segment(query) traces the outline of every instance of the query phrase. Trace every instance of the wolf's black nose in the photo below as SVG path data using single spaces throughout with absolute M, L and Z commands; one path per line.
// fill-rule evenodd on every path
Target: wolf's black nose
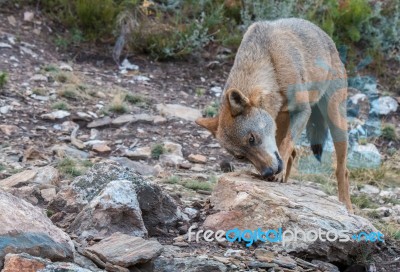
M 261 174 L 264 178 L 268 178 L 274 175 L 274 172 L 272 168 L 270 167 L 263 169 L 262 173 Z

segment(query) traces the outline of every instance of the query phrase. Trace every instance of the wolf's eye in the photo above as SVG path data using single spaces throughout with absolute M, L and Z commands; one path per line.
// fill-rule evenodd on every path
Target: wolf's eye
M 250 145 L 254 145 L 255 143 L 255 138 L 253 134 L 251 134 L 249 139 L 249 143 Z

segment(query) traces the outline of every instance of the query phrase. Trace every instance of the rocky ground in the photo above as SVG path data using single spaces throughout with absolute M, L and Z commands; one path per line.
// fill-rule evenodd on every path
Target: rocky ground
M 8 81 L 0 92 L 0 223 L 0 267 L 5 271 L 103 271 L 345 271 L 400 271 L 399 247 L 400 231 L 400 194 L 396 155 L 397 141 L 378 141 L 352 145 L 350 163 L 367 163 L 375 166 L 385 160 L 385 168 L 381 170 L 354 172 L 365 176 L 370 182 L 352 182 L 352 190 L 357 216 L 349 215 L 338 201 L 329 175 L 311 175 L 298 171 L 306 166 L 314 169 L 316 162 L 308 163 L 308 152 L 299 144 L 303 159 L 298 161 L 296 179 L 285 185 L 260 182 L 251 176 L 252 167 L 239 162 L 230 162 L 231 158 L 208 133 L 193 122 L 198 116 L 215 113 L 218 100 L 232 63 L 223 50 L 212 58 L 186 62 L 154 62 L 143 56 L 131 56 L 119 67 L 105 54 L 86 46 L 60 51 L 55 40 L 54 27 L 36 13 L 12 13 L 3 10 L 0 17 L 0 71 L 6 72 Z M 356 242 L 308 243 L 295 242 L 284 248 L 273 244 L 255 243 L 249 248 L 243 243 L 188 241 L 188 229 L 228 229 L 241 226 L 257 228 L 260 224 L 273 230 L 282 226 L 289 228 L 365 231 L 382 231 L 386 235 L 385 243 L 360 243 Z M 376 94 L 377 84 L 360 77 L 353 80 L 358 87 L 349 100 L 351 139 L 374 132 L 374 119 L 361 117 L 365 107 L 367 116 L 378 116 L 395 122 L 398 104 L 396 98 Z M 391 182 L 374 184 L 375 172 L 391 170 Z M 223 174 L 233 169 L 239 174 Z M 362 103 L 371 98 L 378 102 Z

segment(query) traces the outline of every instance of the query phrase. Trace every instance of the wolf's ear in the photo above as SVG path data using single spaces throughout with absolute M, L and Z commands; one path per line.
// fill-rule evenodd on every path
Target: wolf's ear
M 237 116 L 243 113 L 246 108 L 250 105 L 250 101 L 243 93 L 236 89 L 231 89 L 226 93 L 229 102 L 231 113 L 233 117 Z
M 219 123 L 219 120 L 218 115 L 217 117 L 209 118 L 199 118 L 195 121 L 196 123 L 197 124 L 205 128 L 210 131 L 213 135 L 215 138 Z

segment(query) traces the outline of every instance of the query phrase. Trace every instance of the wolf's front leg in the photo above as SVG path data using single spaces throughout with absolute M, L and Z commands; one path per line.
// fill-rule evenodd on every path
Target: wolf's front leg
M 302 110 L 294 112 L 285 111 L 279 113 L 276 119 L 277 129 L 276 141 L 278 146 L 279 152 L 283 162 L 284 166 L 282 172 L 272 177 L 270 180 L 281 182 L 287 182 L 290 174 L 292 165 L 296 155 L 294 144 L 304 129 L 310 117 L 311 113 L 311 108 L 305 106 Z

